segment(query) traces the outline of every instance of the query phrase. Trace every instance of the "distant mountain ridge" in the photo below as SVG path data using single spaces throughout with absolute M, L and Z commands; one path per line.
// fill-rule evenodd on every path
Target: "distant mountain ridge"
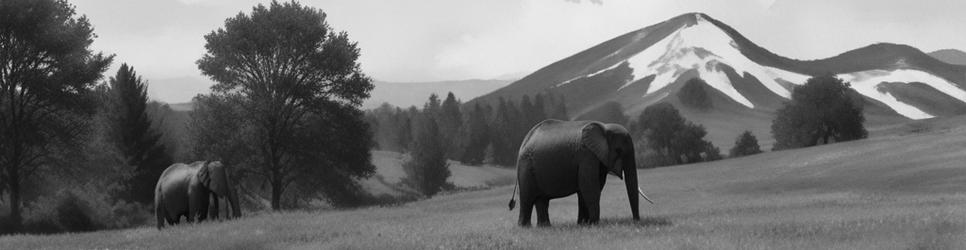
M 768 127 L 775 111 L 789 98 L 792 89 L 814 75 L 833 74 L 851 83 L 852 87 L 865 98 L 867 124 L 887 124 L 905 120 L 966 113 L 966 66 L 948 64 L 907 45 L 879 43 L 849 51 L 829 58 L 814 60 L 799 60 L 781 56 L 757 45 L 726 24 L 702 13 L 688 13 L 617 37 L 544 67 L 509 85 L 472 101 L 491 103 L 499 97 L 512 98 L 549 91 L 564 96 L 572 117 L 577 117 L 609 101 L 616 101 L 624 107 L 627 114 L 635 116 L 646 107 L 657 102 L 670 102 L 681 109 L 687 118 L 709 127 L 709 135 L 718 141 L 717 145 L 731 141 L 744 129 L 756 130 L 759 137 L 768 135 Z M 680 105 L 678 91 L 684 82 L 696 76 L 706 80 L 713 105 L 712 110 L 690 110 Z
M 960 50 L 952 49 L 942 49 L 944 50 L 939 50 L 929 53 L 929 55 L 941 61 L 951 64 L 962 65 L 966 65 L 966 53 Z
M 507 85 L 514 80 L 489 80 L 472 79 L 468 80 L 445 81 L 427 82 L 398 82 L 374 81 L 375 88 L 370 92 L 370 98 L 364 101 L 362 108 L 367 109 L 375 108 L 384 103 L 388 103 L 395 106 L 405 108 L 412 106 L 422 107 L 432 93 L 438 94 L 441 98 L 445 98 L 448 92 L 453 92 L 456 97 L 464 101 L 480 96 Z

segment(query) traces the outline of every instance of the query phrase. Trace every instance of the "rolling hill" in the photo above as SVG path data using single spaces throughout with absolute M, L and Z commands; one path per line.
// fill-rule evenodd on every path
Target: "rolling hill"
M 610 176 L 602 192 L 601 209 L 602 223 L 596 226 L 576 226 L 577 198 L 573 196 L 550 202 L 551 228 L 520 228 L 515 225 L 518 211 L 506 211 L 506 204 L 514 187 L 504 186 L 489 190 L 455 193 L 402 205 L 345 210 L 248 213 L 243 219 L 173 227 L 160 231 L 150 226 L 132 229 L 53 235 L 17 235 L 0 237 L 0 249 L 56 249 L 131 248 L 188 249 L 202 248 L 225 249 L 318 249 L 322 248 L 401 249 L 457 248 L 462 249 L 720 249 L 966 249 L 966 222 L 962 219 L 966 211 L 966 167 L 966 116 L 920 120 L 874 131 L 868 139 L 690 165 L 642 170 L 638 172 L 641 186 L 657 204 L 641 204 L 642 221 L 631 221 L 622 181 Z
M 911 46 L 897 44 L 879 43 L 849 51 L 833 57 L 816 60 L 800 60 L 783 57 L 757 45 L 730 26 L 705 14 L 689 13 L 617 37 L 549 65 L 507 86 L 472 101 L 489 103 L 501 96 L 513 98 L 549 91 L 565 97 L 572 117 L 578 117 L 609 101 L 616 101 L 622 105 L 628 115 L 635 116 L 649 105 L 660 102 L 670 102 L 679 108 L 686 117 L 708 128 L 710 139 L 718 146 L 726 149 L 743 130 L 751 130 L 768 145 L 771 140 L 769 126 L 774 113 L 789 97 L 792 89 L 814 75 L 833 74 L 851 83 L 852 88 L 864 97 L 867 126 L 875 127 L 903 121 L 966 113 L 966 66 L 949 64 L 938 60 Z M 698 76 L 705 80 L 713 108 L 709 110 L 697 110 L 681 105 L 679 90 L 685 81 Z
M 951 64 L 966 65 L 966 52 L 954 49 L 945 49 L 941 50 L 937 50 L 928 54 L 941 61 Z
M 443 81 L 433 82 L 396 82 L 374 81 L 374 88 L 370 94 L 370 98 L 366 99 L 362 106 L 363 109 L 373 109 L 384 103 L 388 103 L 395 106 L 405 108 L 412 106 L 421 107 L 427 100 L 430 94 L 436 93 L 441 99 L 445 98 L 448 92 L 453 92 L 458 99 L 466 100 L 483 95 L 504 86 L 513 81 L 510 80 L 474 80 Z

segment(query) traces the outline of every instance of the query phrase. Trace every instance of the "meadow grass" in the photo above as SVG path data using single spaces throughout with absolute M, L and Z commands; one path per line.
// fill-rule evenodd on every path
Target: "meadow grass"
M 641 186 L 657 204 L 641 203 L 642 221 L 632 221 L 622 181 L 610 177 L 602 195 L 602 222 L 593 226 L 577 226 L 576 196 L 555 200 L 550 205 L 551 228 L 523 228 L 516 226 L 518 211 L 506 211 L 513 186 L 502 186 L 488 190 L 453 193 L 397 206 L 325 211 L 263 212 L 237 220 L 177 226 L 160 231 L 150 227 L 132 229 L 46 236 L 20 235 L 0 237 L 0 249 L 74 249 L 109 248 L 130 249 L 149 248 L 172 249 L 426 249 L 792 249 L 966 249 L 966 129 L 960 125 L 922 128 L 921 124 L 904 133 L 890 133 L 865 140 L 803 149 L 775 152 L 716 162 L 639 171 Z

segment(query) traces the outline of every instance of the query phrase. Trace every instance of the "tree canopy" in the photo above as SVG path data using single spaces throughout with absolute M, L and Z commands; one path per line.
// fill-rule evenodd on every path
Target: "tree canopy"
M 90 92 L 112 61 L 113 57 L 91 51 L 90 46 L 96 36 L 86 17 L 77 17 L 73 6 L 65 1 L 51 0 L 5 0 L 0 3 L 0 188 L 9 194 L 10 216 L 15 228 L 21 226 L 21 193 L 26 181 L 40 172 L 58 146 L 75 144 L 78 135 L 85 131 L 86 121 L 83 115 L 93 113 L 95 100 Z
M 749 131 L 745 131 L 740 135 L 736 139 L 735 144 L 730 151 L 729 156 L 733 158 L 761 153 L 762 152 L 759 146 L 757 138 Z
M 207 53 L 196 63 L 203 74 L 216 81 L 211 95 L 199 97 L 201 103 L 208 102 L 211 113 L 223 113 L 234 116 L 220 119 L 199 118 L 197 127 L 218 130 L 219 126 L 203 124 L 208 121 L 227 126 L 241 126 L 246 136 L 243 144 L 230 144 L 235 136 L 213 136 L 196 147 L 202 153 L 206 147 L 217 147 L 221 144 L 251 147 L 246 149 L 228 151 L 250 153 L 237 158 L 250 157 L 254 161 L 246 164 L 237 161 L 247 175 L 264 180 L 270 185 L 272 209 L 281 209 L 281 200 L 286 188 L 297 185 L 299 194 L 311 195 L 317 193 L 329 198 L 339 195 L 332 191 L 352 187 L 353 178 L 369 176 L 375 171 L 368 159 L 371 136 L 358 108 L 373 87 L 369 78 L 361 72 L 358 62 L 359 50 L 345 32 L 335 32 L 326 21 L 326 14 L 320 10 L 292 2 L 281 3 L 274 1 L 267 6 L 259 4 L 249 14 L 241 13 L 226 20 L 224 26 L 205 36 Z M 323 184 L 337 186 L 330 188 L 308 188 L 320 177 L 330 181 Z M 343 131 L 336 129 L 348 127 L 352 125 L 354 129 Z M 202 129 L 201 133 L 221 133 Z
M 631 126 L 632 135 L 637 137 L 636 141 L 646 142 L 645 147 L 647 152 L 637 152 L 640 157 L 639 162 L 650 167 L 681 164 L 722 159 L 719 150 L 703 138 L 707 133 L 704 127 L 693 123 L 684 119 L 672 104 L 664 102 L 648 106 Z M 656 158 L 643 157 L 648 154 Z
M 432 95 L 426 109 L 421 113 L 417 115 L 414 132 L 415 137 L 413 142 L 410 160 L 403 164 L 403 169 L 406 174 L 406 182 L 421 193 L 428 196 L 434 195 L 446 187 L 446 181 L 450 174 L 445 155 L 446 151 L 446 143 L 443 138 L 435 118 L 428 108 L 435 99 L 435 95 Z
M 860 95 L 850 88 L 850 84 L 832 75 L 809 78 L 804 85 L 794 88 L 792 93 L 791 100 L 778 110 L 771 127 L 773 136 L 777 140 L 773 149 L 778 150 L 805 147 L 829 143 L 867 138 L 867 132 L 863 125 L 864 120 L 863 109 Z

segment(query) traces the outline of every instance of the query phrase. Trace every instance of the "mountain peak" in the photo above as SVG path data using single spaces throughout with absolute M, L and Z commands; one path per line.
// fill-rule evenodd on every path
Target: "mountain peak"
M 691 12 L 676 16 L 664 22 L 666 23 L 671 22 L 669 23 L 674 23 L 678 24 L 682 27 L 687 27 L 692 26 L 702 21 L 705 21 L 711 17 L 701 12 Z

